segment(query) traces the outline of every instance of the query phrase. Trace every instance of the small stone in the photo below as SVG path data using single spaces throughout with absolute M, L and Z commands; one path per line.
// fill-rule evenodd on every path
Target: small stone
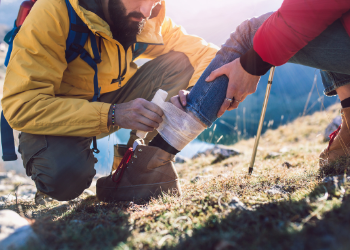
M 263 158 L 266 159 L 272 159 L 277 157 L 280 156 L 280 153 L 274 152 L 270 152 Z
M 47 195 L 39 191 L 38 190 L 36 194 L 35 195 L 35 199 L 34 197 L 35 203 L 35 204 L 40 205 L 46 205 L 48 203 L 53 202 L 53 199 Z
M 281 153 L 285 153 L 291 150 L 287 147 L 283 147 L 278 151 Z
M 284 162 L 282 165 L 282 167 L 290 168 L 295 166 L 293 166 L 293 165 L 288 162 Z
M 265 191 L 265 193 L 267 193 L 269 195 L 283 194 L 287 194 L 289 193 L 285 191 L 283 186 L 279 185 L 276 185 L 274 186 L 268 190 Z
M 220 174 L 216 177 L 221 178 L 227 178 L 229 176 L 226 174 Z
M 205 157 L 211 155 L 216 156 L 216 158 L 212 164 L 214 164 L 219 162 L 230 157 L 235 156 L 241 154 L 238 150 L 222 145 L 215 145 L 214 147 L 207 150 L 203 152 L 198 153 L 194 156 L 191 158 L 194 159 L 204 156 Z
M 191 179 L 191 183 L 195 183 L 199 181 L 207 180 L 212 177 L 212 175 L 208 175 L 206 176 L 197 176 Z
M 213 171 L 213 167 L 207 167 L 202 170 L 203 175 L 204 173 L 208 173 L 212 171 Z
M 344 175 L 339 175 L 337 176 L 331 176 L 325 177 L 322 181 L 322 182 L 328 190 L 329 189 L 333 189 L 338 188 L 342 185 L 344 184 L 344 180 L 347 182 L 350 182 L 350 176 L 346 176 L 348 177 L 344 178 Z
M 15 186 L 13 185 L 0 185 L 0 192 L 10 191 L 14 190 Z
M 0 180 L 10 178 L 14 175 L 10 172 L 0 172 Z
M 227 163 L 222 166 L 226 167 L 233 167 L 235 165 L 232 163 Z
M 88 189 L 85 189 L 83 193 L 84 195 L 95 196 L 95 193 L 92 191 Z
M 37 189 L 34 185 L 24 184 L 26 185 L 21 185 L 17 188 L 16 192 L 18 196 L 33 196 L 34 194 L 34 197 L 37 191 Z
M 229 203 L 230 204 L 228 204 L 231 209 L 246 210 L 247 210 L 247 208 L 237 197 L 233 197 Z
M 8 195 L 2 196 L 0 197 L 0 201 L 7 202 L 11 202 L 16 200 L 16 197 L 14 195 L 10 194 Z
M 176 155 L 175 158 L 175 163 L 180 163 L 181 164 L 185 163 L 189 161 L 189 159 L 180 155 Z
M 0 213 L 0 249 L 16 249 L 25 246 L 29 239 L 37 239 L 37 237 L 27 220 L 23 218 L 15 212 L 11 210 L 2 210 Z

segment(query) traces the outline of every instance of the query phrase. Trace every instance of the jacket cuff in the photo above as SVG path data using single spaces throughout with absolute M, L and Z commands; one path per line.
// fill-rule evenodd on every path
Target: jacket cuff
M 240 60 L 241 65 L 246 72 L 252 75 L 259 76 L 266 74 L 273 65 L 262 60 L 262 59 L 256 51 L 252 48 L 248 51 L 248 52 L 241 57 Z
M 105 133 L 109 132 L 108 121 L 108 116 L 111 104 L 107 103 L 103 103 L 101 107 L 100 116 L 100 129 L 101 133 Z

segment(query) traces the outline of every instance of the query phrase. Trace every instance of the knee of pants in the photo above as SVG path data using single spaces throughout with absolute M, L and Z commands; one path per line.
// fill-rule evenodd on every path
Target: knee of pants
M 45 167 L 40 161 L 40 159 L 34 159 L 32 163 L 32 179 L 35 181 L 37 189 L 42 192 L 57 200 L 62 201 L 72 200 L 82 194 L 83 191 L 90 186 L 94 176 L 95 176 L 96 172 L 94 168 L 95 161 L 93 156 L 91 157 L 94 159 L 82 160 L 75 162 L 67 162 L 67 164 L 61 164 L 51 163 L 50 167 L 51 171 L 45 171 Z
M 89 187 L 96 172 L 94 168 L 96 160 L 90 147 L 92 139 L 83 137 L 65 137 L 37 135 L 22 133 L 20 137 L 20 143 L 19 148 L 28 176 L 32 176 L 32 178 L 35 182 L 38 190 L 60 201 L 73 199 L 79 196 L 85 189 Z

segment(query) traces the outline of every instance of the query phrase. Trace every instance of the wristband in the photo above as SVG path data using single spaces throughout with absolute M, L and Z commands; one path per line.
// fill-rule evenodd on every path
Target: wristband
M 116 104 L 113 104 L 112 109 L 112 126 L 115 126 L 115 112 Z

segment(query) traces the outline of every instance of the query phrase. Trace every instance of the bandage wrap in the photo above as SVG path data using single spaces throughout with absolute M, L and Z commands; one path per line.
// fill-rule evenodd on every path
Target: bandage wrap
M 164 112 L 163 121 L 159 126 L 157 130 L 164 140 L 173 147 L 179 151 L 181 151 L 186 145 L 197 137 L 206 127 L 197 121 L 193 118 L 187 113 L 181 110 L 169 102 L 164 102 L 168 94 L 163 90 L 158 90 L 153 99 L 152 98 L 152 102 L 158 105 Z M 137 131 L 137 136 L 141 138 L 145 138 L 148 132 Z
M 157 130 L 164 140 L 179 151 L 181 151 L 186 145 L 197 137 L 206 127 L 204 126 L 193 118 L 187 113 L 181 110 L 169 102 L 163 102 L 158 106 L 164 111 L 163 121 L 160 125 Z

